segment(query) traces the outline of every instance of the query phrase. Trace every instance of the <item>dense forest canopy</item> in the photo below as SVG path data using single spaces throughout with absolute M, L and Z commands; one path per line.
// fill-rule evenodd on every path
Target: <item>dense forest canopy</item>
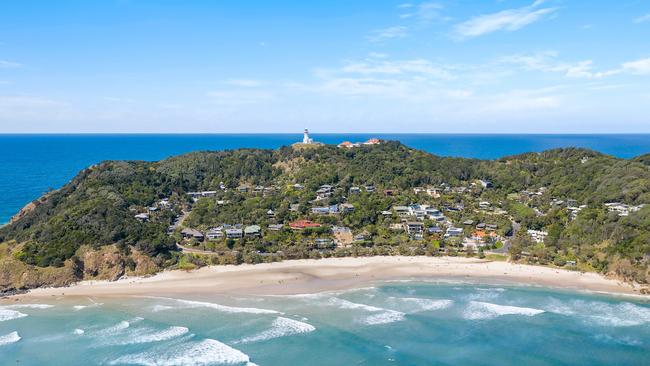
M 502 219 L 504 235 L 511 234 L 511 221 L 521 224 L 523 229 L 546 229 L 549 234 L 543 245 L 520 237 L 513 239 L 513 259 L 520 259 L 522 253 L 533 253 L 529 257 L 540 263 L 560 263 L 569 259 L 576 259 L 598 272 L 614 272 L 628 279 L 647 283 L 650 252 L 650 206 L 624 217 L 609 212 L 603 204 L 614 202 L 630 205 L 650 204 L 650 158 L 648 154 L 628 161 L 585 149 L 565 148 L 488 160 L 441 157 L 406 147 L 398 142 L 385 142 L 379 145 L 345 149 L 327 145 L 303 149 L 284 147 L 276 150 L 248 149 L 195 152 L 156 162 L 126 161 L 106 161 L 84 170 L 63 187 L 35 201 L 0 230 L 0 242 L 8 243 L 12 256 L 27 265 L 41 267 L 62 267 L 66 261 L 77 260 L 79 248 L 99 249 L 113 244 L 126 253 L 133 249 L 150 257 L 161 267 L 169 264 L 176 249 L 176 238 L 165 231 L 185 207 L 194 206 L 186 221 L 188 226 L 207 228 L 220 223 L 268 224 L 267 210 L 275 210 L 274 223 L 309 215 L 308 208 L 315 192 L 321 185 L 332 185 L 337 189 L 325 204 L 351 203 L 356 207 L 354 212 L 340 219 L 318 218 L 325 224 L 344 224 L 366 232 L 371 239 L 364 244 L 399 245 L 398 240 L 386 240 L 388 223 L 378 214 L 396 204 L 410 204 L 422 199 L 412 192 L 415 187 L 466 186 L 477 180 L 490 181 L 494 187 L 465 197 L 445 196 L 432 203 L 437 205 L 462 203 L 468 207 L 478 200 L 488 200 L 508 212 L 509 219 Z M 154 213 L 151 220 L 141 221 L 133 215 L 163 199 L 174 201 L 174 209 Z M 351 197 L 348 193 L 352 187 L 374 185 L 378 192 L 393 190 L 399 193 L 393 198 L 380 194 Z M 200 200 L 194 204 L 187 193 L 195 191 L 220 191 L 220 199 L 231 203 L 227 206 L 219 206 L 216 200 Z M 275 186 L 278 194 L 263 197 L 238 194 L 237 187 Z M 586 207 L 574 218 L 569 218 L 566 209 L 553 207 L 553 200 L 573 200 Z M 533 191 L 545 189 L 544 195 L 525 202 L 513 198 L 523 191 Z M 253 249 L 259 252 L 264 243 L 278 246 L 273 240 L 255 243 Z M 290 243 L 284 243 L 283 250 L 291 252 Z M 290 209 L 293 203 L 302 208 L 296 212 Z M 305 188 L 299 191 L 290 188 L 297 184 Z M 459 219 L 475 213 L 458 214 Z

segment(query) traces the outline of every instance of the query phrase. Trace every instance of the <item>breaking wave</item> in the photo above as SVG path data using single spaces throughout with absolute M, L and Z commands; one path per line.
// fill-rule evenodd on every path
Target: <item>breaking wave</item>
M 279 317 L 274 320 L 270 329 L 263 331 L 256 335 L 244 338 L 234 343 L 249 343 L 267 340 L 287 336 L 304 333 L 308 333 L 317 329 L 310 324 L 295 320 L 283 317 Z
M 15 331 L 8 334 L 1 336 L 0 337 L 0 346 L 2 346 L 18 342 L 21 338 L 16 331 Z
M 443 299 L 429 299 L 425 298 L 403 297 L 388 297 L 388 303 L 395 306 L 408 313 L 414 313 L 426 311 L 442 310 L 450 307 L 454 304 L 453 300 Z
M 16 305 L 11 305 L 5 306 L 5 308 L 14 309 L 26 308 L 35 309 L 48 309 L 54 307 L 54 305 L 46 304 L 14 304 Z
M 650 322 L 650 308 L 637 305 L 628 302 L 612 304 L 604 302 L 596 301 L 573 300 L 568 302 L 563 302 L 554 299 L 549 302 L 545 309 L 550 312 L 568 316 L 573 316 L 587 322 L 601 326 L 623 327 L 643 325 Z
M 82 335 L 86 332 L 82 329 L 76 328 L 75 330 L 74 328 L 73 334 L 78 335 Z
M 391 323 L 404 320 L 405 313 L 398 311 L 378 307 L 369 305 L 356 303 L 339 298 L 333 297 L 328 300 L 329 304 L 339 307 L 341 309 L 357 309 L 375 313 L 364 318 L 361 322 L 368 325 L 374 325 Z
M 120 335 L 120 340 L 105 343 L 105 345 L 120 345 L 139 344 L 157 342 L 170 340 L 181 336 L 189 332 L 189 328 L 178 326 L 172 326 L 162 330 L 158 330 L 149 328 L 143 328 L 135 329 L 125 334 Z
M 166 307 L 162 305 L 156 308 L 154 305 L 154 311 L 159 311 L 182 308 L 208 308 L 227 313 L 239 313 L 262 314 L 281 314 L 280 312 L 273 310 L 257 308 L 243 307 L 233 307 L 214 303 L 198 301 L 178 299 L 171 298 L 157 297 L 159 299 L 173 301 L 180 304 L 180 307 Z
M 0 307 L 0 322 L 5 321 L 26 317 L 28 315 L 18 311 L 9 309 L 7 308 Z
M 149 366 L 173 366 L 177 365 L 192 366 L 198 366 L 220 364 L 245 364 L 249 366 L 253 366 L 256 364 L 251 363 L 249 356 L 242 352 L 216 340 L 212 339 L 206 339 L 201 341 L 187 343 L 174 347 L 161 348 L 153 351 L 122 356 L 117 359 L 110 362 L 111 365 L 127 364 Z
M 470 301 L 463 314 L 463 318 L 470 320 L 492 319 L 504 315 L 514 315 L 533 316 L 546 312 L 543 310 L 532 308 L 501 305 L 483 302 L 474 301 Z

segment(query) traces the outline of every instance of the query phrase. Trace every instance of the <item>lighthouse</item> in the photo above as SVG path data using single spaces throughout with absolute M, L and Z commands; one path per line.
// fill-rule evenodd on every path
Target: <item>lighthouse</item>
M 314 140 L 309 137 L 309 133 L 308 129 L 305 129 L 304 132 L 303 140 L 303 144 L 312 144 Z

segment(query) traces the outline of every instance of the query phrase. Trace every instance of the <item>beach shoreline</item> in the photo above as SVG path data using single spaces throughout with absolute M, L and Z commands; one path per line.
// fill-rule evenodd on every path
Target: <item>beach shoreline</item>
M 88 296 L 93 297 L 222 295 L 234 294 L 249 295 L 283 295 L 324 292 L 364 287 L 377 282 L 407 280 L 457 280 L 484 283 L 494 282 L 527 285 L 586 292 L 650 298 L 646 295 L 640 295 L 638 287 L 597 274 L 537 266 L 459 257 L 432 257 L 381 256 L 377 257 L 358 257 L 293 260 L 271 263 L 204 267 L 193 271 L 171 270 L 147 277 L 124 278 L 117 281 L 83 281 L 68 287 L 54 287 L 33 289 L 23 294 L 8 296 L 9 301 L 18 301 L 35 298 Z

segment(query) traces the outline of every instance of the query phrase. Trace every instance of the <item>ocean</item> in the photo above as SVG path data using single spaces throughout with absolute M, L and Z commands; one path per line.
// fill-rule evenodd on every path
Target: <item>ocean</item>
M 454 279 L 429 281 L 416 280 L 378 283 L 371 287 L 345 291 L 283 296 L 218 296 L 196 295 L 190 299 L 134 297 L 122 298 L 50 298 L 29 304 L 0 306 L 0 365 L 258 365 L 263 366 L 304 365 L 478 365 L 647 365 L 650 353 L 650 304 L 634 299 L 547 289 L 539 287 L 471 283 Z
M 50 190 L 61 187 L 82 169 L 100 161 L 120 159 L 153 161 L 196 150 L 220 150 L 244 147 L 275 148 L 302 140 L 302 134 L 189 134 L 51 135 L 0 135 L 0 224 L 5 223 L 26 204 Z M 345 140 L 362 141 L 372 137 L 400 141 L 406 145 L 438 155 L 486 159 L 492 159 L 515 154 L 559 147 L 584 147 L 623 158 L 629 158 L 650 152 L 650 134 L 622 135 L 484 135 L 462 134 L 312 134 L 314 140 L 335 145 Z

